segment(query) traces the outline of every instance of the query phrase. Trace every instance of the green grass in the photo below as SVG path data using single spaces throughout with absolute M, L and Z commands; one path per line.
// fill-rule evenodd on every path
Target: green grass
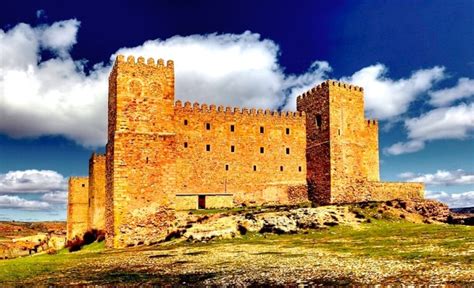
M 38 275 L 44 274 L 55 273 L 59 272 L 62 268 L 70 265 L 79 263 L 79 261 L 89 258 L 101 257 L 101 253 L 104 248 L 104 242 L 98 243 L 97 242 L 84 246 L 82 250 L 70 253 L 66 248 L 61 250 L 56 254 L 51 255 L 45 254 L 31 256 L 13 259 L 0 261 L 0 283 L 7 282 L 13 282 L 22 281 Z
M 168 259 L 174 263 L 178 263 L 183 260 L 183 256 L 199 258 L 226 247 L 238 247 L 235 252 L 248 254 L 252 257 L 273 256 L 288 259 L 292 259 L 306 256 L 305 251 L 312 251 L 320 249 L 346 257 L 389 259 L 394 259 L 402 261 L 420 261 L 434 265 L 448 265 L 455 263 L 462 265 L 473 265 L 472 252 L 474 248 L 474 227 L 457 225 L 414 224 L 404 221 L 373 220 L 372 223 L 362 224 L 356 227 L 344 226 L 337 226 L 323 230 L 311 230 L 304 234 L 283 235 L 248 233 L 240 238 L 215 241 L 207 243 L 192 243 L 176 241 L 154 246 L 146 246 L 121 250 L 104 250 L 104 242 L 87 245 L 81 251 L 70 253 L 64 248 L 55 255 L 41 255 L 0 261 L 0 283 L 35 283 L 34 281 L 48 281 L 49 276 L 58 275 L 62 273 L 75 265 L 81 265 L 76 272 L 89 279 L 96 280 L 105 275 L 91 275 L 88 269 L 87 260 L 104 259 L 125 253 L 148 253 L 155 251 L 166 256 L 154 258 Z M 132 271 L 128 272 L 122 268 L 112 273 L 111 283 L 120 275 L 120 281 L 133 281 L 142 279 L 140 275 Z M 143 254 L 146 260 L 149 254 Z

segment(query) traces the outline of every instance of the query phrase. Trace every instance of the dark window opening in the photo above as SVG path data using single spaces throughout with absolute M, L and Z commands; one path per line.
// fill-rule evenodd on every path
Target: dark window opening
M 85 187 L 85 184 L 82 184 L 82 187 Z
M 225 166 L 225 170 L 228 171 L 229 169 L 229 165 L 227 163 Z
M 206 130 L 210 130 L 211 126 L 210 123 L 206 123 Z
M 280 166 L 280 171 L 283 171 L 284 169 L 284 167 L 282 166 Z
M 188 120 L 184 120 L 184 125 L 188 125 Z
M 230 131 L 233 132 L 234 132 L 235 128 L 235 126 L 234 125 L 230 125 Z
M 188 142 L 184 142 L 184 148 L 187 148 L 188 146 Z
M 253 171 L 257 171 L 257 166 L 255 165 L 253 165 Z
M 264 152 L 264 147 L 260 147 L 260 153 L 263 154 Z
M 146 163 L 150 162 L 149 161 L 149 158 L 147 156 L 146 158 Z
M 199 195 L 198 198 L 198 209 L 206 209 L 206 204 L 205 204 L 206 202 L 205 195 Z
M 322 125 L 322 118 L 320 114 L 317 114 L 316 117 L 316 123 L 318 128 L 321 129 Z
M 262 125 L 260 128 L 260 133 L 264 133 L 264 128 Z
M 286 134 L 289 135 L 290 133 L 290 128 L 286 128 Z
M 235 147 L 233 144 L 231 147 L 231 152 L 235 152 Z
M 286 154 L 290 154 L 290 148 L 286 148 Z
M 300 165 L 298 168 L 299 173 L 300 172 L 302 171 L 302 167 Z
M 207 144 L 206 147 L 206 151 L 210 151 L 211 149 L 211 148 L 210 144 Z
M 341 135 L 341 131 L 342 130 L 338 129 L 338 135 Z

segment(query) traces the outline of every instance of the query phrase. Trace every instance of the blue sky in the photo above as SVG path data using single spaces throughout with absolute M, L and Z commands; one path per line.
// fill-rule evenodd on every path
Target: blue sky
M 105 142 L 107 77 L 113 55 L 120 53 L 175 60 L 177 98 L 208 103 L 293 110 L 296 95 L 328 78 L 350 82 L 365 87 L 366 115 L 380 119 L 381 177 L 389 181 L 425 181 L 428 197 L 442 200 L 454 207 L 474 206 L 474 48 L 474 16 L 474 2 L 468 1 L 293 1 L 209 1 L 202 3 L 191 1 L 124 1 L 120 3 L 100 1 L 14 1 L 3 4 L 0 18 L 0 219 L 35 220 L 65 219 L 66 179 L 72 175 L 87 175 L 89 155 L 94 151 L 103 152 Z

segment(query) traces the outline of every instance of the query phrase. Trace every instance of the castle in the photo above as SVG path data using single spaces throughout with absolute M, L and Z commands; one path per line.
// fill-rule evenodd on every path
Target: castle
M 170 61 L 137 58 L 118 55 L 109 78 L 108 121 L 108 140 L 105 156 L 93 154 L 89 163 L 89 177 L 70 177 L 69 185 L 68 222 L 67 226 L 68 240 L 91 229 L 105 230 L 107 247 L 122 247 L 142 242 L 150 233 L 163 234 L 174 219 L 175 211 L 182 210 L 230 207 L 240 205 L 294 204 L 309 201 L 319 205 L 423 197 L 423 183 L 379 182 L 378 121 L 364 118 L 364 105 L 363 88 L 329 80 L 297 97 L 297 112 L 285 112 L 256 109 L 234 108 L 178 101 L 174 100 L 174 63 Z

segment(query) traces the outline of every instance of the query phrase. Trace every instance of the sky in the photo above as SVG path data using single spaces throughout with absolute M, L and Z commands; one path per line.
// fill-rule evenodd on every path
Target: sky
M 94 152 L 103 152 L 106 141 L 107 105 L 107 78 L 116 55 L 120 54 L 169 59 L 175 60 L 176 86 L 176 99 L 233 106 L 294 110 L 296 96 L 327 79 L 335 79 L 364 87 L 366 117 L 379 119 L 381 178 L 386 181 L 423 181 L 426 185 L 426 197 L 442 201 L 453 207 L 474 206 L 474 34 L 473 1 L 240 1 L 18 1 L 3 2 L 0 12 L 0 220 L 66 220 L 67 177 L 88 175 L 88 158 Z

